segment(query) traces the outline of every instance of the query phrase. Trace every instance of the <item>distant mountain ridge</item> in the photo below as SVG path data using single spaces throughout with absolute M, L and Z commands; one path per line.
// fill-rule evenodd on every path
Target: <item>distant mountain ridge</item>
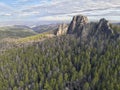
M 33 30 L 38 33 L 48 32 L 54 30 L 55 30 L 59 27 L 58 26 L 57 24 L 50 24 L 48 25 L 40 25 L 30 28 Z
M 0 27 L 0 39 L 9 38 L 18 38 L 25 37 L 33 35 L 36 35 L 37 33 L 28 27 L 27 26 L 15 25 L 13 26 Z

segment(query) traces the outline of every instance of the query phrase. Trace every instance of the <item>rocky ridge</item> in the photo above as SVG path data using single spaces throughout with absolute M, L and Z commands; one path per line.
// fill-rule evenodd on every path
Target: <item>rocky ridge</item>
M 100 19 L 101 20 L 97 23 L 90 23 L 89 24 L 88 19 L 86 16 L 80 15 L 76 15 L 78 16 L 74 16 L 73 19 L 70 24 L 67 32 L 68 34 L 72 34 L 75 33 L 79 36 L 81 36 L 81 38 L 86 39 L 88 37 L 90 36 L 88 35 L 96 36 L 102 34 L 106 34 L 103 36 L 107 36 L 106 37 L 114 33 L 113 32 L 113 31 L 110 27 L 110 26 L 109 22 L 105 19 L 104 18 Z
M 86 16 L 78 15 L 79 16 L 74 16 L 70 24 L 67 32 L 68 34 L 79 33 L 84 29 L 88 22 L 88 18 Z
M 92 22 L 89 22 L 87 16 L 79 15 L 75 16 L 74 16 L 70 24 L 69 25 L 65 24 L 63 24 L 59 25 L 59 26 L 56 33 L 57 36 L 61 35 L 70 34 L 75 34 L 80 37 L 81 37 L 82 40 L 85 41 L 92 37 L 97 39 L 97 40 L 102 38 L 103 39 L 112 37 L 112 36 L 114 33 L 110 26 L 110 25 L 109 21 L 104 18 L 100 19 L 99 22 L 94 22 L 96 23 Z M 120 36 L 118 35 L 114 37 Z

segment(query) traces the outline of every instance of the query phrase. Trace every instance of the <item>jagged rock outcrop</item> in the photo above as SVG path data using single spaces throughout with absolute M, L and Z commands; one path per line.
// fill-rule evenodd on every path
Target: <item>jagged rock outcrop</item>
M 110 24 L 109 23 L 106 19 L 102 18 L 102 20 L 101 18 L 97 25 L 96 33 L 95 34 L 96 36 L 101 35 L 102 36 L 103 34 L 105 38 L 106 36 L 106 38 L 112 35 L 113 34 L 113 30 L 110 28 Z
M 86 41 L 90 39 L 92 37 L 98 39 L 99 38 L 103 38 L 104 39 L 111 36 L 113 34 L 113 30 L 110 28 L 110 24 L 109 23 L 106 19 L 102 18 L 104 19 L 99 19 L 101 20 L 97 23 L 90 23 L 89 24 L 88 19 L 86 16 L 80 15 L 76 15 L 78 16 L 74 16 L 69 26 L 67 33 L 70 34 L 77 34 L 77 36 L 81 37 L 82 42 L 83 41 Z
M 78 16 L 74 16 L 73 19 L 70 24 L 67 32 L 68 34 L 79 33 L 80 35 L 80 33 L 84 28 L 88 22 L 88 18 L 86 16 L 80 15 L 76 15 Z
M 89 43 L 88 42 L 92 41 L 96 42 L 100 40 L 104 42 L 107 42 L 104 40 L 108 40 L 112 38 L 118 38 L 120 35 L 114 35 L 114 33 L 110 26 L 109 22 L 105 19 L 103 18 L 99 20 L 101 21 L 97 22 L 90 22 L 89 24 L 88 18 L 86 16 L 80 15 L 76 15 L 78 16 L 74 16 L 70 24 L 69 23 L 69 27 L 67 24 L 63 24 L 59 25 L 58 29 L 57 29 L 55 34 L 58 36 L 61 35 L 70 34 L 74 34 L 78 36 L 79 37 L 80 37 L 81 42 L 85 43 L 85 42 Z
M 113 33 L 113 31 L 110 27 L 110 25 L 108 21 L 104 18 L 100 19 L 100 20 L 98 24 L 98 29 L 100 29 L 104 32 L 109 34 Z
M 57 37 L 58 36 L 61 35 L 65 35 L 66 34 L 68 29 L 68 25 L 66 24 L 63 24 L 59 25 L 59 26 L 56 32 Z

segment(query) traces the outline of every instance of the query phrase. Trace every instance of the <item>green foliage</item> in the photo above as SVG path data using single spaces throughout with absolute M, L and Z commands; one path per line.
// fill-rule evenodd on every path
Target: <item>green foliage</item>
M 16 42 L 17 43 L 22 43 L 33 42 L 37 41 L 50 37 L 52 37 L 52 35 L 50 34 L 43 33 L 41 34 L 36 35 L 23 38 L 18 39 Z
M 89 84 L 90 83 L 86 82 L 83 87 L 83 90 L 89 90 L 90 88 Z
M 31 46 L 24 47 L 13 49 L 7 50 L 4 55 L 0 55 L 0 90 L 19 90 L 17 89 L 24 90 L 67 90 L 67 88 L 71 89 L 72 90 L 120 90 L 120 41 L 116 41 L 115 43 L 111 42 L 110 41 L 108 45 L 106 45 L 106 50 L 105 48 L 104 52 L 99 52 L 103 50 L 99 50 L 101 49 L 95 47 L 91 47 L 87 44 L 83 45 L 80 45 L 80 38 L 77 38 L 71 35 L 72 36 L 66 36 L 58 37 L 46 40 L 43 42 L 38 42 Z
M 120 32 L 120 25 L 116 25 L 112 24 L 110 26 L 113 30 L 115 33 L 116 33 Z

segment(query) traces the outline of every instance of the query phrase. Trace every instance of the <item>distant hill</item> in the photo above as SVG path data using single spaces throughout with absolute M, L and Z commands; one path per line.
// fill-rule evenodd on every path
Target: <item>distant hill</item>
M 56 36 L 53 34 L 45 33 L 41 33 L 43 34 L 38 34 L 26 37 L 18 38 L 20 39 L 10 38 L 5 38 L 1 40 L 0 41 L 0 54 L 4 51 L 5 51 L 12 48 L 18 48 L 22 46 L 27 47 L 27 46 L 31 46 L 36 43 L 39 42 L 44 41 L 46 39 L 51 38 Z
M 0 39 L 9 38 L 16 38 L 25 37 L 33 35 L 36 35 L 37 33 L 28 27 L 26 26 L 21 26 L 15 25 L 17 26 L 12 26 L 0 27 Z
M 58 26 L 57 24 L 52 24 L 48 25 L 41 25 L 30 28 L 33 29 L 35 32 L 40 33 L 46 32 L 50 31 L 55 30 L 59 27 Z
M 20 28 L 23 29 L 21 28 L 31 29 L 29 26 L 23 25 L 14 25 L 14 27 L 19 28 Z

